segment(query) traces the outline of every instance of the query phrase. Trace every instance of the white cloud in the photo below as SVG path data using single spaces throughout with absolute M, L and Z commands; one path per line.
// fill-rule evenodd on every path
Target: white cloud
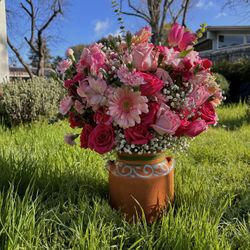
M 122 30 L 118 29 L 113 32 L 108 33 L 107 37 L 109 35 L 110 35 L 115 37 L 119 35 L 121 35 L 121 31 Z
M 107 20 L 97 20 L 95 24 L 94 30 L 97 36 L 98 35 L 103 35 L 109 28 L 110 27 L 110 23 L 109 19 L 105 19 Z
M 227 16 L 227 13 L 225 12 L 222 12 L 218 13 L 215 17 L 215 18 L 219 18 Z
M 206 10 L 206 9 L 211 8 L 215 6 L 215 3 L 212 1 L 207 2 L 203 0 L 199 0 L 195 6 L 198 8 Z

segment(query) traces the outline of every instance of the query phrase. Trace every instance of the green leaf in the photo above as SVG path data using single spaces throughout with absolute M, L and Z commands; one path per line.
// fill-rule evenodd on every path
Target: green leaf
M 190 50 L 185 50 L 181 52 L 180 51 L 179 57 L 182 58 L 183 58 L 189 54 L 193 49 L 188 49 Z

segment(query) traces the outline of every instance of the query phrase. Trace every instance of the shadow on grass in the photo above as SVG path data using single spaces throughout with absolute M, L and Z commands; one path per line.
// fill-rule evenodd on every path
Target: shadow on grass
M 40 165 L 33 160 L 26 158 L 15 161 L 13 156 L 5 157 L 0 154 L 0 190 L 7 190 L 10 185 L 14 186 L 15 190 L 20 196 L 24 195 L 28 187 L 32 185 L 34 194 L 43 194 L 44 199 L 60 199 L 60 201 L 65 202 L 69 199 L 73 203 L 78 203 L 82 197 L 89 198 L 90 200 L 99 199 L 103 199 L 108 200 L 108 188 L 106 179 L 99 176 L 93 176 L 90 171 L 85 174 L 75 171 L 69 169 L 62 172 L 61 173 L 55 170 L 50 170 L 54 168 L 46 163 L 46 168 L 42 169 Z
M 218 125 L 216 126 L 218 127 L 225 128 L 223 129 L 229 130 L 233 130 L 231 131 L 239 129 L 245 124 L 250 124 L 250 115 L 246 114 L 245 116 L 236 118 L 234 119 L 226 119 L 222 121 L 219 121 Z

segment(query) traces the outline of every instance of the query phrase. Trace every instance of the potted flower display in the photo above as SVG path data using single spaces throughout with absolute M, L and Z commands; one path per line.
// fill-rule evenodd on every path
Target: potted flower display
M 80 148 L 89 148 L 100 154 L 104 154 L 112 151 L 116 152 L 116 161 L 108 163 L 110 202 L 112 207 L 119 209 L 130 218 L 143 211 L 149 222 L 160 216 L 169 203 L 173 201 L 174 191 L 173 158 L 165 155 L 165 151 L 171 149 L 177 150 L 187 146 L 189 140 L 207 130 L 209 125 L 216 124 L 217 120 L 215 109 L 222 99 L 221 91 L 210 69 L 212 65 L 210 60 L 200 58 L 198 52 L 193 50 L 193 45 L 198 36 L 177 23 L 173 24 L 166 40 L 167 46 L 160 46 L 150 43 L 151 31 L 147 26 L 133 35 L 129 33 L 123 37 L 111 37 L 104 39 L 102 43 L 94 44 L 84 49 L 78 62 L 75 61 L 72 49 L 67 50 L 68 59 L 59 63 L 58 70 L 65 75 L 66 79 L 63 86 L 67 89 L 67 94 L 60 104 L 60 112 L 64 115 L 68 115 L 71 128 L 81 128 L 80 139 Z M 73 144 L 78 135 L 68 135 L 64 138 L 69 144 Z

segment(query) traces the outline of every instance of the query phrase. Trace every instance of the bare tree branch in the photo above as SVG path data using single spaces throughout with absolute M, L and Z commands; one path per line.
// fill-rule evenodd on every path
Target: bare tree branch
M 190 1 L 191 0 L 186 0 L 186 2 L 184 8 L 182 21 L 182 25 L 186 27 L 186 23 L 185 25 L 186 19 L 187 11 L 189 7 Z
M 14 53 L 20 62 L 24 67 L 29 75 L 32 80 L 33 78 L 34 77 L 32 72 L 29 66 L 25 62 L 18 50 L 11 42 L 8 36 L 7 37 L 7 43 L 10 48 Z

